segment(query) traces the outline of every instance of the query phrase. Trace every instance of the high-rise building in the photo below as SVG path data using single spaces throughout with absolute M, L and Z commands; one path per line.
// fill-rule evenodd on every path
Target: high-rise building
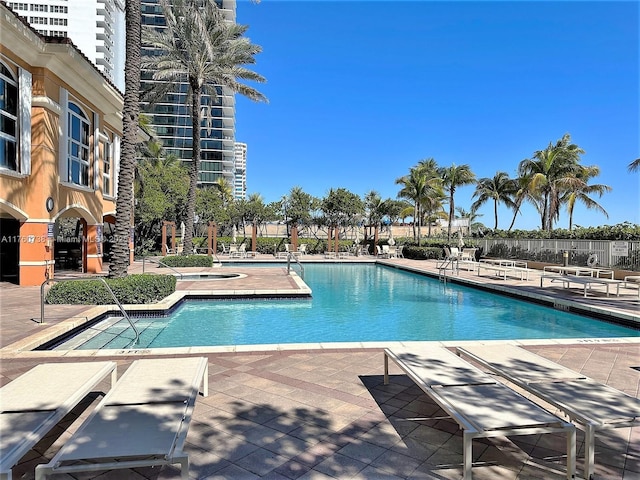
M 246 169 L 247 147 L 247 143 L 236 142 L 234 147 L 235 151 L 235 171 L 234 194 L 234 198 L 243 200 L 246 199 Z
M 199 181 L 200 185 L 210 185 L 223 178 L 230 184 L 235 185 L 235 164 L 234 143 L 235 131 L 235 98 L 233 92 L 224 87 L 216 86 L 216 97 L 203 95 L 202 100 L 201 159 Z M 171 91 L 162 99 L 153 103 L 141 102 L 141 111 L 149 116 L 151 125 L 162 142 L 166 151 L 187 162 L 191 162 L 192 150 L 192 124 L 190 110 L 187 104 L 188 87 L 187 83 L 175 83 Z M 158 29 L 165 28 L 166 23 L 158 0 L 142 0 L 141 6 L 143 27 L 152 26 Z M 236 13 L 236 0 L 215 0 L 227 21 L 235 23 Z M 141 75 L 142 89 L 151 79 L 152 73 L 143 71 Z
M 23 18 L 42 36 L 68 37 L 82 53 L 101 70 L 105 77 L 112 81 L 120 90 L 124 92 L 125 31 L 124 10 L 126 0 L 30 0 L 18 2 L 10 1 L 6 5 Z

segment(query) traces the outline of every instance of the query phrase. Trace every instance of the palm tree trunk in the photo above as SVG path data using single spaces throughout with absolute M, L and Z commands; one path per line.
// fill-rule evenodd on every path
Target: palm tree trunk
M 183 250 L 183 254 L 188 254 L 193 251 L 193 230 L 196 200 L 196 192 L 199 175 L 200 157 L 200 124 L 201 88 L 196 79 L 191 78 L 190 83 L 192 98 L 192 109 L 191 113 L 192 121 L 192 157 L 190 173 L 189 175 L 190 181 L 187 199 L 185 225 L 185 234 Z
M 125 89 L 123 111 L 123 137 L 121 145 L 121 154 L 116 205 L 115 240 L 113 245 L 111 262 L 109 268 L 109 277 L 118 278 L 126 276 L 129 263 L 129 240 L 134 201 L 133 194 L 133 186 L 136 157 L 136 147 L 139 111 L 139 100 L 141 49 L 140 45 L 141 29 L 141 5 L 140 0 L 127 0 L 125 8 L 126 24 Z
M 417 205 L 418 227 L 418 246 L 420 246 L 421 238 L 421 232 L 422 214 L 421 209 L 419 204 Z
M 520 202 L 518 202 L 514 210 L 514 214 L 510 225 L 508 229 L 508 231 L 511 231 L 514 225 L 518 214 L 520 209 Z
M 494 230 L 497 230 L 498 228 L 498 200 L 494 201 L 494 211 L 495 225 Z
M 450 208 L 449 209 L 448 235 L 448 241 L 450 242 L 451 238 L 452 224 L 452 222 L 454 218 L 455 205 L 454 204 L 454 193 L 452 188 L 449 201 Z

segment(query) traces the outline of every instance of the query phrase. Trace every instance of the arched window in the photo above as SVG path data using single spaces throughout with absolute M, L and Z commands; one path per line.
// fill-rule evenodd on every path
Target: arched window
M 89 146 L 90 126 L 86 114 L 75 104 L 69 101 L 68 108 L 68 155 L 67 159 L 68 181 L 75 184 L 85 186 L 90 186 L 89 164 Z
M 18 171 L 17 146 L 18 102 L 18 84 L 13 75 L 4 65 L 0 64 L 0 168 Z

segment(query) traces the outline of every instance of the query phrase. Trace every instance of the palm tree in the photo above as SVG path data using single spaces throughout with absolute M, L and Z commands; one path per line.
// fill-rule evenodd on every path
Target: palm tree
M 385 214 L 385 204 L 378 192 L 373 189 L 365 194 L 364 199 L 365 214 L 367 215 L 367 224 L 372 225 L 381 226 L 383 218 Z
M 233 188 L 230 182 L 224 177 L 220 177 L 214 182 L 214 186 L 217 190 L 220 197 L 224 206 L 228 205 L 234 198 L 233 193 Z
M 478 180 L 475 191 L 472 197 L 478 199 L 471 205 L 471 211 L 475 211 L 487 202 L 491 200 L 494 204 L 494 217 L 495 223 L 494 230 L 498 228 L 498 206 L 500 202 L 511 208 L 515 208 L 515 203 L 512 198 L 516 190 L 515 184 L 506 172 L 499 171 L 491 178 L 484 177 Z
M 526 176 L 519 176 L 513 180 L 514 185 L 513 202 L 514 200 L 513 210 L 514 212 L 511 223 L 508 229 L 509 232 L 513 229 L 517 216 L 524 201 L 528 199 L 535 205 L 537 204 L 536 199 L 530 190 L 531 178 L 525 175 Z
M 398 197 L 407 199 L 413 203 L 414 209 L 413 215 L 414 223 L 414 239 L 416 235 L 416 224 L 417 226 L 417 232 L 418 244 L 420 241 L 421 235 L 422 205 L 426 198 L 428 198 L 432 189 L 437 187 L 434 183 L 433 178 L 429 178 L 425 169 L 418 166 L 411 168 L 408 175 L 396 179 L 395 183 L 403 186 L 398 194 Z
M 638 158 L 630 163 L 628 167 L 628 169 L 630 172 L 634 172 L 640 170 L 640 158 Z
M 139 118 L 139 97 L 141 54 L 140 38 L 141 28 L 141 5 L 140 0 L 128 0 L 125 2 L 126 46 L 125 73 L 125 89 L 123 109 L 123 138 L 121 144 L 121 153 L 118 184 L 118 193 L 116 201 L 116 216 L 111 261 L 109 267 L 109 276 L 113 278 L 126 277 L 129 263 L 129 242 L 133 208 L 133 189 L 136 159 L 136 148 Z
M 442 180 L 443 185 L 448 195 L 449 210 L 447 238 L 449 242 L 451 238 L 452 222 L 454 218 L 455 207 L 454 198 L 455 192 L 458 187 L 471 184 L 475 182 L 475 175 L 467 164 L 458 166 L 453 164 L 449 167 L 444 167 L 439 170 Z
M 243 66 L 255 63 L 255 55 L 261 52 L 261 48 L 243 36 L 249 27 L 225 21 L 214 0 L 160 0 L 167 27 L 161 30 L 145 29 L 144 44 L 161 54 L 145 58 L 141 68 L 151 72 L 156 96 L 167 93 L 173 82 L 186 82 L 189 88 L 192 128 L 192 155 L 190 173 L 190 185 L 187 204 L 184 252 L 192 252 L 193 223 L 200 166 L 201 108 L 203 95 L 209 95 L 215 99 L 218 95 L 215 85 L 225 87 L 254 101 L 266 101 L 266 97 L 254 88 L 240 82 L 244 80 L 264 82 L 264 77 Z
M 569 216 L 569 230 L 572 230 L 573 222 L 573 213 L 576 202 L 580 200 L 588 209 L 592 209 L 602 212 L 608 219 L 608 214 L 603 207 L 590 197 L 591 194 L 596 194 L 600 197 L 605 193 L 613 190 L 610 186 L 602 184 L 595 184 L 589 185 L 588 183 L 591 178 L 597 177 L 600 173 L 600 168 L 594 165 L 589 167 L 581 167 L 576 176 L 575 182 L 571 182 L 571 184 L 564 196 L 563 200 L 567 205 L 567 209 Z
M 438 175 L 437 164 L 433 158 L 422 159 L 415 167 L 410 168 L 409 174 L 395 180 L 396 184 L 403 185 L 397 197 L 407 199 L 413 203 L 413 234 L 416 239 L 416 224 L 418 243 L 420 242 L 422 221 L 425 211 L 432 214 L 441 205 L 441 201 L 443 196 L 441 180 Z M 430 233 L 430 223 L 429 225 L 429 235 Z
M 541 215 L 541 228 L 550 232 L 553 227 L 554 220 L 558 218 L 561 204 L 562 192 L 575 177 L 580 168 L 579 164 L 580 156 L 585 151 L 574 144 L 570 144 L 570 134 L 565 134 L 555 145 L 550 142 L 547 149 L 536 151 L 532 159 L 526 159 L 520 162 L 519 169 L 520 176 L 526 176 L 530 178 L 530 193 L 535 197 L 539 197 L 538 209 Z

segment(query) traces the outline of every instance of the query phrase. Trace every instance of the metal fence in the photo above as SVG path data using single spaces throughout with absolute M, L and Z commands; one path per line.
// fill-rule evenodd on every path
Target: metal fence
M 640 271 L 640 241 L 577 240 L 564 239 L 474 239 L 474 243 L 481 247 L 484 255 L 507 258 L 516 258 L 526 260 L 562 264 L 565 251 L 569 252 L 569 265 L 587 265 L 587 260 L 595 261 L 601 266 L 625 270 Z

